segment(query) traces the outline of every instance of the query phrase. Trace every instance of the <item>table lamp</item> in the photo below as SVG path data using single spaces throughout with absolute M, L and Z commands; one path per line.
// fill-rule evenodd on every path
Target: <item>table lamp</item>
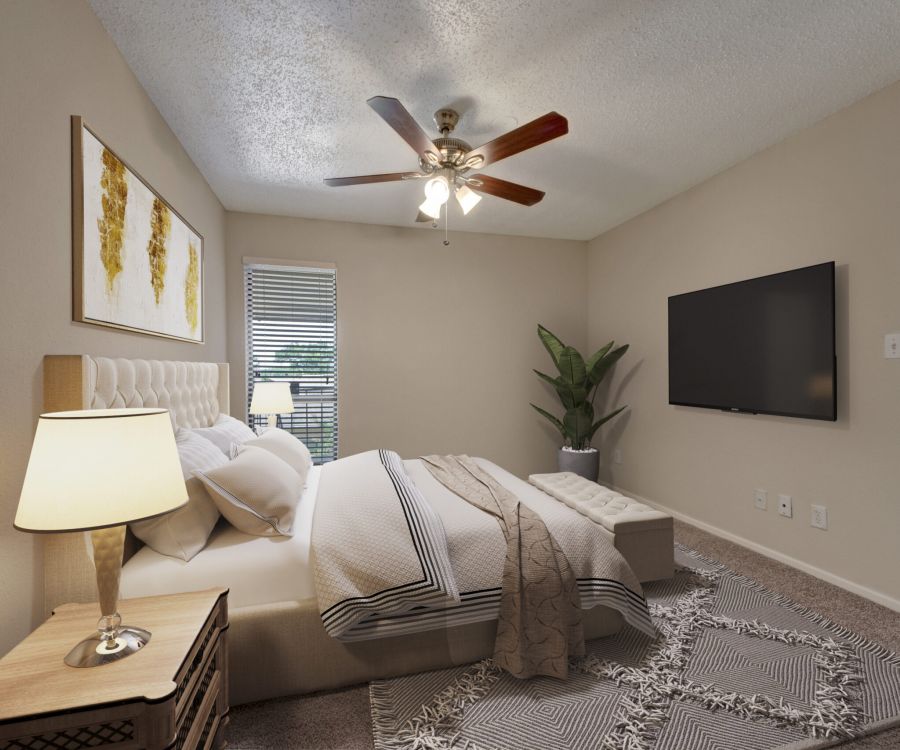
M 277 415 L 294 411 L 293 399 L 288 382 L 259 382 L 255 384 L 249 412 L 252 415 L 268 415 L 268 427 L 275 427 L 277 423 Z
M 41 414 L 37 427 L 14 524 L 21 532 L 54 533 L 90 530 L 101 614 L 97 633 L 77 644 L 64 659 L 72 667 L 91 667 L 115 661 L 136 652 L 148 642 L 151 634 L 142 628 L 123 626 L 117 608 L 126 524 L 162 515 L 184 505 L 188 498 L 168 410 L 162 409 L 102 409 Z

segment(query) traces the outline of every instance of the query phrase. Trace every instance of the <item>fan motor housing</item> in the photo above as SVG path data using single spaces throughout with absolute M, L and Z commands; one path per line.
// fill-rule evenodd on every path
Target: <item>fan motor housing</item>
M 435 138 L 433 142 L 440 151 L 443 162 L 448 162 L 455 165 L 457 162 L 461 162 L 463 156 L 471 150 L 469 144 L 459 138 L 446 137 Z
M 433 116 L 434 121 L 438 130 L 444 137 L 453 131 L 458 123 L 459 119 L 459 115 L 453 108 L 441 108 L 436 111 Z
M 449 168 L 461 173 L 470 169 L 462 166 L 463 156 L 471 150 L 471 146 L 463 140 L 449 136 L 455 128 L 459 121 L 459 114 L 453 108 L 443 108 L 436 111 L 433 116 L 436 127 L 442 135 L 432 141 L 440 153 L 440 164 L 432 164 L 420 158 L 420 164 L 423 170 L 430 173 L 440 168 Z

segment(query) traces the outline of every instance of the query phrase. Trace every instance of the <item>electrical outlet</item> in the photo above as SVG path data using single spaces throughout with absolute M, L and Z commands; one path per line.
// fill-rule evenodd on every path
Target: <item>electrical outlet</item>
M 766 490 L 760 489 L 756 489 L 754 493 L 754 504 L 757 509 L 763 510 L 767 510 L 767 494 Z
M 615 449 L 613 453 L 613 459 L 615 464 L 623 464 L 623 455 L 621 449 Z
M 894 333 L 892 334 L 886 334 L 884 340 L 884 358 L 900 358 L 900 333 Z
M 827 530 L 828 526 L 827 519 L 827 508 L 821 505 L 811 504 L 811 518 L 810 522 L 812 527 Z
M 792 499 L 790 495 L 783 494 L 779 494 L 778 499 L 778 511 L 780 515 L 790 518 L 792 517 Z

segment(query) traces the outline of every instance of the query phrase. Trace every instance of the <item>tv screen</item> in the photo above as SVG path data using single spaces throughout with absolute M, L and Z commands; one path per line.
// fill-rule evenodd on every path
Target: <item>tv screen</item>
M 669 347 L 669 404 L 828 420 L 836 420 L 836 379 L 834 301 L 834 262 L 814 266 L 670 297 L 668 301 Z

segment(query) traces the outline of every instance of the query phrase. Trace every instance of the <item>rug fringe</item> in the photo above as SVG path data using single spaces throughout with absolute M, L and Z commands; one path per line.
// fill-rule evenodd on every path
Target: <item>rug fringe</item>
M 370 711 L 372 724 L 374 745 L 375 750 L 400 750 L 401 746 L 396 744 L 397 737 L 395 733 L 398 720 L 395 711 L 389 683 L 385 680 L 369 682 Z
M 398 730 L 395 739 L 398 747 L 410 750 L 449 750 L 456 748 L 463 750 L 478 750 L 468 739 L 460 745 L 458 726 L 462 719 L 466 707 L 484 697 L 502 673 L 491 659 L 483 659 L 470 667 L 450 685 L 434 696 L 430 702 L 422 705 L 420 713 Z

